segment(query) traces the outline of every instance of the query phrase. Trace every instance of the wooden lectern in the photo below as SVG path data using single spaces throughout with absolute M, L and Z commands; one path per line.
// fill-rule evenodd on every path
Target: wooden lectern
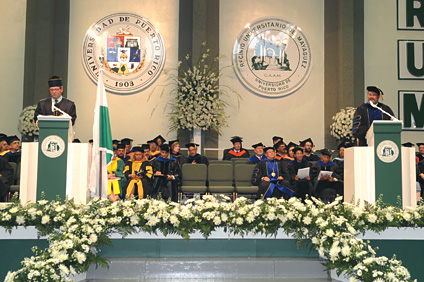
M 367 139 L 368 147 L 354 147 L 345 149 L 344 180 L 344 200 L 348 202 L 352 201 L 356 202 L 360 201 L 362 205 L 366 201 L 374 204 L 381 194 L 385 203 L 396 205 L 398 196 L 401 197 L 403 207 L 409 206 L 416 207 L 416 201 L 415 150 L 412 148 L 401 147 L 401 131 L 402 125 L 400 121 L 382 121 L 374 121 L 367 133 Z

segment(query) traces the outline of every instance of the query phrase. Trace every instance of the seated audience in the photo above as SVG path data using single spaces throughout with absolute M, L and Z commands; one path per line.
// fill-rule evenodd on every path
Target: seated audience
M 176 202 L 178 201 L 178 192 L 181 186 L 181 170 L 179 164 L 175 158 L 170 156 L 169 151 L 169 146 L 166 144 L 162 144 L 160 148 L 160 155 L 152 163 L 154 170 L 153 193 L 153 197 L 157 198 L 160 193 L 164 200 L 169 200 Z
M 230 140 L 233 144 L 233 148 L 224 150 L 223 159 L 224 160 L 230 160 L 233 158 L 249 158 L 250 156 L 248 151 L 242 148 L 242 139 L 244 138 L 237 136 L 235 136 Z
M 325 201 L 333 201 L 336 195 L 343 195 L 343 184 L 338 180 L 339 176 L 335 173 L 336 164 L 330 160 L 331 154 L 328 149 L 322 149 L 321 152 L 321 159 L 314 164 L 312 168 L 311 177 L 315 183 L 314 187 L 315 195 Z M 322 171 L 332 172 L 332 175 L 323 175 L 319 176 Z
M 290 182 L 290 177 L 286 167 L 283 163 L 275 159 L 275 152 L 273 147 L 266 147 L 264 150 L 267 160 L 260 161 L 256 166 L 253 173 L 252 178 L 252 185 L 255 185 L 259 187 L 258 196 L 262 195 L 266 198 L 271 197 L 275 197 L 279 198 L 283 197 L 286 199 L 290 198 L 294 193 L 291 187 Z
M 309 161 L 305 160 L 304 157 L 303 149 L 299 148 L 293 148 L 293 152 L 295 156 L 295 160 L 288 163 L 288 173 L 289 171 L 292 187 L 294 188 L 295 192 L 294 196 L 298 198 L 305 199 L 306 195 L 313 196 L 313 187 L 310 175 L 311 171 L 309 171 L 309 175 L 304 178 L 300 179 L 298 175 L 298 170 L 300 169 L 307 168 L 311 169 L 312 165 Z
M 132 158 L 127 162 L 124 173 L 127 179 L 126 194 L 130 200 L 133 195 L 140 199 L 145 198 L 150 195 L 152 195 L 152 186 L 151 181 L 153 173 L 153 169 L 151 165 L 143 154 L 143 151 L 141 147 L 133 147 L 134 154 L 130 157 Z
M 197 151 L 198 151 L 198 146 L 200 145 L 193 143 L 187 143 L 189 144 L 185 144 L 185 145 L 188 149 L 189 154 L 185 162 L 187 163 L 194 164 L 204 164 L 209 165 L 209 161 L 208 160 L 205 156 L 201 156 Z
M 7 198 L 7 196 L 10 190 L 10 185 L 14 184 L 13 183 L 13 177 L 14 171 L 12 167 L 6 159 L 2 157 L 0 157 L 0 202 L 5 202 Z
M 108 186 L 108 195 L 110 198 L 112 202 L 118 200 L 121 194 L 121 190 L 124 189 L 126 183 L 126 179 L 124 175 L 125 165 L 125 164 L 123 160 L 117 157 L 116 152 L 115 150 L 113 156 L 111 163 L 110 163 L 107 168 Z
M 253 149 L 254 147 L 254 152 L 255 154 L 251 156 L 247 162 L 249 164 L 256 164 L 262 160 L 266 160 L 266 156 L 264 154 L 264 146 L 262 142 L 252 145 Z

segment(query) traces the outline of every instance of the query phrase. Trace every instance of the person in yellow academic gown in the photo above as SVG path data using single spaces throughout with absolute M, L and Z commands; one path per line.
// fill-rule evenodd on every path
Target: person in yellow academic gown
M 119 199 L 120 193 L 121 195 L 121 190 L 125 187 L 126 179 L 124 173 L 125 165 L 124 161 L 116 156 L 116 151 L 114 151 L 114 154 L 111 162 L 108 166 L 107 168 L 108 176 L 108 195 L 113 202 Z
M 133 196 L 138 196 L 138 199 L 141 199 L 151 195 L 152 191 L 151 178 L 152 180 L 153 171 L 152 167 L 150 163 L 144 155 L 143 149 L 140 147 L 133 147 L 133 151 L 134 153 L 131 158 L 127 163 L 124 173 L 127 179 L 126 195 L 127 195 L 129 199 Z

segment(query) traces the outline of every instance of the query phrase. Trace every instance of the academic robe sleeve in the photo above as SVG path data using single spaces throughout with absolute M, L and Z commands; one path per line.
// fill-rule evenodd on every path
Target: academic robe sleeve
M 312 166 L 310 174 L 311 175 L 311 179 L 316 182 L 319 174 L 321 170 L 321 165 L 318 163 L 316 163 Z
M 356 109 L 354 115 L 352 127 L 352 133 L 354 137 L 359 139 L 359 145 L 366 145 L 366 142 L 365 137 L 367 132 L 369 128 L 369 120 L 367 110 L 365 107 L 361 106 Z

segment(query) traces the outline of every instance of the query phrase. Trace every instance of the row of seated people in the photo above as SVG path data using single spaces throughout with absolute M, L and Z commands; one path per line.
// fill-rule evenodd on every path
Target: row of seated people
M 196 143 L 185 144 L 189 151 L 188 157 L 184 157 L 179 151 L 179 144 L 178 140 L 171 141 L 171 146 L 161 143 L 160 150 L 156 150 L 157 142 L 152 146 L 144 145 L 140 147 L 134 147 L 127 155 L 125 149 L 127 140 L 122 140 L 116 147 L 116 155 L 113 162 L 108 168 L 110 181 L 109 182 L 111 199 L 115 200 L 135 195 L 139 198 L 150 196 L 156 198 L 160 192 L 163 198 L 175 201 L 181 184 L 181 165 L 186 163 L 195 164 L 209 164 L 207 158 L 198 154 Z M 271 187 L 279 187 L 287 192 L 286 197 L 295 195 L 304 199 L 306 194 L 311 195 L 326 196 L 322 193 L 329 189 L 332 195 L 343 194 L 343 146 L 340 147 L 341 155 L 338 159 L 339 164 L 330 161 L 331 153 L 327 150 L 321 151 L 321 158 L 316 158 L 311 162 L 305 157 L 304 150 L 299 147 L 295 147 L 289 152 L 293 156 L 293 160 L 278 155 L 278 150 L 281 146 L 281 140 L 272 147 L 267 147 L 264 154 L 264 145 L 260 143 L 254 145 L 256 159 L 250 157 L 246 163 L 257 164 L 251 184 L 259 187 L 258 196 L 280 196 L 278 190 Z M 297 176 L 297 169 L 310 167 L 310 172 L 303 180 Z M 267 176 L 263 175 L 265 170 L 259 170 L 263 165 L 270 167 L 272 163 L 274 171 Z M 335 174 L 331 176 L 325 175 L 317 179 L 320 171 L 330 171 Z M 120 180 L 115 180 L 117 176 Z M 268 185 L 272 183 L 277 185 Z M 267 187 L 272 189 L 265 189 Z

